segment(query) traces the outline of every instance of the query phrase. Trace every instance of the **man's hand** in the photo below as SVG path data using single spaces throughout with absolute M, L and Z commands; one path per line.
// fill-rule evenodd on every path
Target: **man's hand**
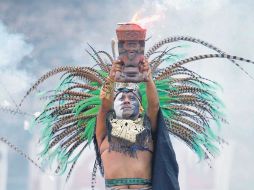
M 141 68 L 141 72 L 143 73 L 146 72 L 147 74 L 147 78 L 149 80 L 147 81 L 152 80 L 151 69 L 149 63 L 147 59 L 144 59 L 142 62 Z
M 122 66 L 123 62 L 120 60 L 117 60 L 113 61 L 111 69 L 109 75 L 110 79 L 114 80 L 115 82 L 115 78 L 116 72 L 121 72 L 122 70 Z

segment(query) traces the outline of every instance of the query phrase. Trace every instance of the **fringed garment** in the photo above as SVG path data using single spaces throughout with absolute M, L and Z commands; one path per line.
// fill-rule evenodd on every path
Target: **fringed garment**
M 107 125 L 107 133 L 109 144 L 109 151 L 116 151 L 130 156 L 131 157 L 137 157 L 137 151 L 148 151 L 152 153 L 151 149 L 153 145 L 152 143 L 153 143 L 151 131 L 151 125 L 149 119 L 146 114 L 143 116 L 135 120 L 125 119 L 116 119 L 115 120 L 114 115 L 111 111 L 107 116 L 106 127 Z

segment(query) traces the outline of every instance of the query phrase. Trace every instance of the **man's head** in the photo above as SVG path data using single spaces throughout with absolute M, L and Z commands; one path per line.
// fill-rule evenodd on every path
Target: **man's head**
M 141 105 L 140 100 L 141 102 L 140 94 L 131 90 L 127 89 L 121 89 L 119 90 L 118 90 L 115 96 L 114 104 L 114 108 L 116 115 L 117 118 L 122 119 L 137 119 L 140 114 L 140 109 Z

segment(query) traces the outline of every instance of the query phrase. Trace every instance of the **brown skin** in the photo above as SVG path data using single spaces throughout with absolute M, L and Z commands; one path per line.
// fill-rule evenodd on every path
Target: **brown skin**
M 105 175 L 105 179 L 120 178 L 140 178 L 151 179 L 152 154 L 147 151 L 137 151 L 137 158 L 133 158 L 127 155 L 114 151 L 108 152 L 109 144 L 108 140 L 106 136 L 106 125 L 105 127 L 106 114 L 113 106 L 113 99 L 114 93 L 113 91 L 110 99 L 102 99 L 102 105 L 100 108 L 97 118 L 96 131 L 96 135 L 98 146 L 99 146 L 104 167 Z M 151 72 L 147 59 L 143 63 L 142 70 L 147 71 L 149 75 L 149 79 L 146 85 L 146 91 L 148 103 L 148 107 L 146 111 L 148 116 L 151 121 L 152 127 L 152 132 L 156 131 L 157 116 L 159 108 L 159 103 L 157 91 L 154 83 L 151 76 Z M 110 74 L 110 78 L 114 78 L 116 71 L 121 71 L 121 61 L 115 61 L 111 69 Z M 117 187 L 133 189 L 142 187 L 142 185 L 131 185 L 127 186 L 117 186 Z M 125 104 L 131 101 L 127 93 L 125 99 Z M 149 147 L 152 149 L 154 147 Z

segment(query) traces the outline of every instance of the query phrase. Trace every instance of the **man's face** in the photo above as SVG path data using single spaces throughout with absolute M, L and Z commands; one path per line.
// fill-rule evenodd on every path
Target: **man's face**
M 116 115 L 117 118 L 120 119 L 135 119 L 138 117 L 139 113 L 139 102 L 136 96 L 131 92 L 120 92 L 116 97 L 114 103 L 114 108 Z

